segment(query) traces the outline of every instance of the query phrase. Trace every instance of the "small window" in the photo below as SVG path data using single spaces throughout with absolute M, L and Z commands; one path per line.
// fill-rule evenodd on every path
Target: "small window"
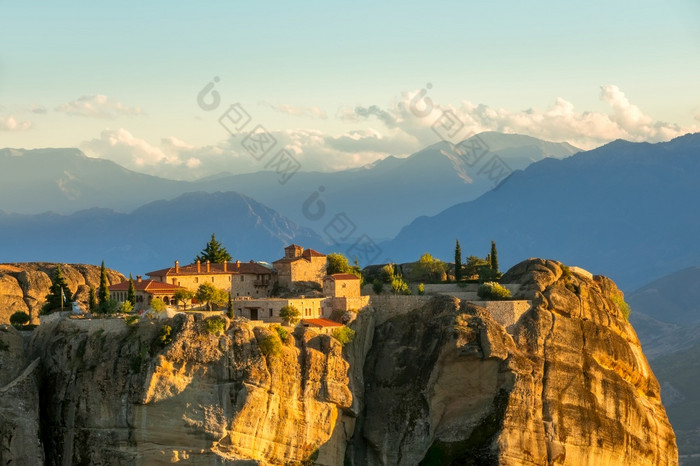
M 272 317 L 273 315 L 273 309 L 271 308 L 269 308 L 269 317 Z
M 240 281 L 243 282 L 244 281 L 244 277 L 242 274 L 240 277 Z
M 231 277 L 229 274 L 228 279 L 228 281 L 231 281 Z
M 199 277 L 195 277 L 195 283 L 199 283 Z
M 215 278 L 216 277 L 211 277 L 212 284 L 213 282 L 214 284 Z

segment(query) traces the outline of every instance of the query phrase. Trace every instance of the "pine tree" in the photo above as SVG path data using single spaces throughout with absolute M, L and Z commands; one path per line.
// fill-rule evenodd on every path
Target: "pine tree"
M 62 273 L 60 265 L 57 264 L 51 286 L 49 287 L 50 293 L 46 297 L 46 302 L 42 309 L 42 313 L 47 313 L 60 308 L 68 306 L 73 302 L 71 298 L 72 294 Z
M 491 248 L 490 259 L 491 267 L 494 271 L 498 273 L 499 272 L 499 268 L 497 252 L 496 245 L 495 241 L 491 240 Z
M 135 288 L 134 284 L 133 279 L 131 274 L 130 273 L 129 281 L 129 285 L 127 295 L 127 301 L 129 301 L 134 307 L 136 304 Z
M 462 279 L 462 260 L 461 249 L 460 244 L 458 240 L 456 240 L 455 255 L 455 281 L 459 283 Z
M 224 263 L 232 260 L 231 256 L 226 249 L 220 242 L 216 240 L 214 232 L 212 233 L 211 240 L 207 242 L 205 248 L 193 259 L 196 261 L 204 262 L 208 260 L 212 263 Z
M 104 307 L 110 300 L 109 283 L 107 277 L 105 265 L 103 260 L 101 264 L 101 270 L 100 283 L 98 291 L 98 303 L 100 307 Z
M 95 291 L 95 288 L 92 286 L 90 286 L 89 293 L 89 300 L 88 304 L 89 308 L 89 312 L 93 313 L 97 311 L 99 305 Z

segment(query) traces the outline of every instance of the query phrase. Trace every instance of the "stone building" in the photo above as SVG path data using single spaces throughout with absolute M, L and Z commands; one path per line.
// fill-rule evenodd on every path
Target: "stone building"
M 319 318 L 322 314 L 322 304 L 325 298 L 312 298 L 301 297 L 297 298 L 279 298 L 251 299 L 241 298 L 233 300 L 234 310 L 237 316 L 245 317 L 251 320 L 261 320 L 267 322 L 282 322 L 279 312 L 285 306 L 289 305 L 293 306 L 299 310 L 301 319 L 310 318 Z
M 325 299 L 323 305 L 323 315 L 330 316 L 333 311 L 359 310 L 368 305 L 369 301 L 369 296 L 361 296 L 361 282 L 360 278 L 352 274 L 336 274 L 327 276 L 323 280 L 323 291 Z
M 295 282 L 314 282 L 321 286 L 323 285 L 322 281 L 326 273 L 326 255 L 312 249 L 306 249 L 295 244 L 293 244 L 285 248 L 285 257 L 272 263 L 277 273 L 277 277 L 279 285 L 291 289 Z
M 148 279 L 143 281 L 140 275 L 134 281 L 135 295 L 136 303 L 134 307 L 135 311 L 142 311 L 149 308 L 152 300 L 159 297 L 166 305 L 176 305 L 177 302 L 174 296 L 176 291 L 183 288 L 177 285 Z M 110 296 L 121 304 L 127 301 L 129 285 L 129 281 L 122 281 L 124 282 L 109 286 Z
M 231 293 L 232 297 L 248 296 L 253 297 L 264 297 L 269 296 L 276 281 L 276 271 L 273 267 L 252 260 L 248 262 L 240 262 L 210 263 L 209 261 L 202 263 L 198 261 L 192 264 L 180 266 L 179 261 L 175 261 L 174 266 L 167 268 L 147 273 L 153 280 L 184 287 L 195 293 L 202 283 L 210 283 L 215 287 Z

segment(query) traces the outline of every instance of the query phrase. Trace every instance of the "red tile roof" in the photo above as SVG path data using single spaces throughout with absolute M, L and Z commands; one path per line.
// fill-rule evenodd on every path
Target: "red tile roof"
M 165 276 L 190 275 L 200 275 L 225 274 L 229 275 L 240 274 L 262 274 L 277 273 L 274 269 L 269 268 L 253 261 L 249 262 L 230 262 L 226 264 L 226 271 L 224 271 L 224 263 L 211 263 L 209 272 L 206 271 L 206 263 L 200 263 L 200 272 L 197 272 L 197 267 L 196 263 L 179 266 L 179 272 L 175 273 L 175 266 L 146 273 L 150 277 L 156 276 L 160 277 Z
M 325 277 L 324 280 L 330 279 L 337 280 L 360 280 L 360 278 L 355 275 L 351 274 L 343 273 L 337 273 L 339 274 L 335 274 L 328 276 Z
M 320 318 L 315 319 L 302 319 L 302 324 L 310 325 L 317 327 L 334 327 L 343 326 L 343 324 L 328 319 Z
M 305 249 L 299 257 L 290 258 L 284 257 L 280 259 L 273 262 L 273 264 L 276 263 L 294 262 L 302 259 L 309 260 L 313 257 L 317 257 L 324 258 L 327 256 L 313 249 Z M 289 245 L 285 250 L 290 247 Z M 296 246 L 295 244 L 291 246 Z
M 136 291 L 142 291 L 152 293 L 161 292 L 170 293 L 182 288 L 182 287 L 168 283 L 151 280 L 146 280 L 138 281 L 134 280 L 134 287 Z M 128 291 L 129 285 L 129 281 L 123 281 L 123 282 L 109 286 L 109 291 Z

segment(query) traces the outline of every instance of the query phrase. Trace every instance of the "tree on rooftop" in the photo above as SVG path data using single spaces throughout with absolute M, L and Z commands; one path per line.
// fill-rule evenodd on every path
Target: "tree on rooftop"
M 341 253 L 332 253 L 327 256 L 327 269 L 326 271 L 327 275 L 331 275 L 339 273 L 347 273 L 355 275 L 362 279 L 362 273 L 356 259 L 355 264 L 351 266 L 347 258 Z
M 458 240 L 456 240 L 455 253 L 455 274 L 454 274 L 456 283 L 462 281 L 462 260 L 461 249 L 460 244 Z
M 227 250 L 220 242 L 216 240 L 214 232 L 212 233 L 211 240 L 207 242 L 205 248 L 195 257 L 194 261 L 206 262 L 208 260 L 212 263 L 224 263 L 232 260 L 231 256 Z
M 52 281 L 52 284 L 49 289 L 49 293 L 46 297 L 46 302 L 42 308 L 42 315 L 61 308 L 70 307 L 72 300 L 71 298 L 72 294 L 62 273 L 60 265 L 57 265 L 54 274 Z

